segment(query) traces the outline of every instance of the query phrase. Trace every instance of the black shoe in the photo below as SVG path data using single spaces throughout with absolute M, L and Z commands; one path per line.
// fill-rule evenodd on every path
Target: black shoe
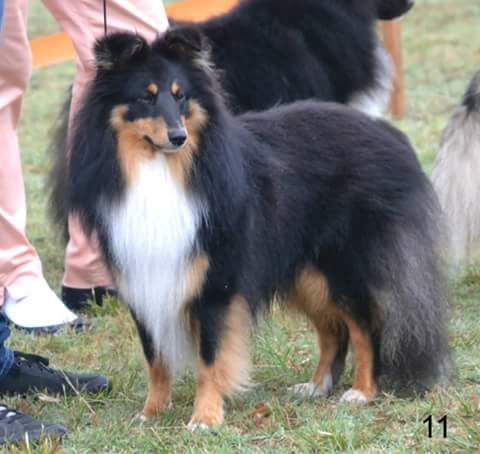
M 18 443 L 28 440 L 30 442 L 44 436 L 59 438 L 63 437 L 66 433 L 66 429 L 59 425 L 38 421 L 29 416 L 13 410 L 0 403 L 0 444 L 11 443 Z
M 59 394 L 74 395 L 80 392 L 85 393 L 94 394 L 111 389 L 111 382 L 105 377 L 100 375 L 86 374 L 75 374 L 50 368 L 48 359 L 36 355 L 14 352 L 15 357 L 13 366 L 10 370 L 0 381 L 0 395 L 23 395 L 36 392 L 45 392 L 51 394 Z
M 117 291 L 106 287 L 98 287 L 86 289 L 81 289 L 62 286 L 61 297 L 62 300 L 69 309 L 75 311 L 81 311 L 89 308 L 90 304 L 89 302 L 93 302 L 102 307 L 104 298 L 108 296 L 115 297 L 117 296 Z

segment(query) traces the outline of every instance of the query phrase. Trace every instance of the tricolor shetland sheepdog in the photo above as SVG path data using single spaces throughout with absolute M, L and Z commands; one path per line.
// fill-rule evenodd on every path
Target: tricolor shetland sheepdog
M 453 264 L 457 265 L 466 264 L 469 260 L 480 258 L 480 71 L 472 80 L 464 96 L 462 105 L 456 110 L 444 132 L 432 174 L 432 180 L 448 222 L 450 251 L 449 255 Z
M 249 385 L 249 337 L 256 318 L 267 308 L 274 297 L 309 317 L 320 341 L 321 357 L 311 382 L 295 386 L 292 390 L 303 395 L 327 396 L 342 373 L 349 341 L 355 358 L 355 375 L 352 387 L 341 396 L 343 401 L 366 403 L 375 397 L 380 376 L 407 387 L 429 387 L 447 373 L 448 361 L 446 284 L 439 245 L 441 219 L 435 195 L 406 137 L 386 123 L 339 105 L 309 101 L 235 117 L 226 109 L 220 83 L 204 49 L 201 34 L 174 29 L 150 45 L 138 35 L 114 34 L 99 41 L 95 47 L 97 72 L 79 113 L 75 117 L 64 201 L 70 214 L 79 214 L 87 232 L 96 231 L 121 294 L 135 319 L 149 367 L 149 391 L 143 412 L 146 417 L 163 410 L 170 401 L 172 378 L 190 364 L 197 365 L 198 385 L 190 428 L 219 425 L 223 419 L 223 397 Z

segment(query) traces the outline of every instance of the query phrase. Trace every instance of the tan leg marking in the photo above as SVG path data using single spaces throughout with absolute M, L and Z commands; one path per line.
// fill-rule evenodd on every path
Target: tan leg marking
M 198 344 L 199 338 L 199 328 L 196 318 L 191 316 L 191 311 L 193 300 L 201 294 L 205 281 L 210 264 L 209 258 L 205 253 L 201 253 L 193 259 L 187 271 L 185 295 L 183 310 L 184 319 L 186 326 L 190 326 L 190 333 L 194 342 Z
M 193 414 L 188 426 L 190 430 L 207 427 L 217 426 L 221 424 L 224 418 L 223 403 L 224 396 L 240 391 L 248 387 L 251 367 L 248 342 L 251 329 L 251 319 L 248 305 L 242 297 L 237 296 L 232 301 L 226 318 L 224 330 L 222 334 L 219 348 L 214 363 L 207 366 L 200 357 L 198 363 L 198 380 Z
M 187 275 L 187 280 L 185 298 L 185 302 L 190 303 L 195 297 L 199 296 L 203 288 L 207 273 L 210 265 L 209 258 L 204 252 L 193 259 L 188 270 Z
M 374 377 L 374 355 L 370 337 L 367 332 L 363 329 L 348 315 L 344 315 L 343 318 L 348 327 L 354 356 L 355 362 L 355 373 L 353 387 L 343 395 L 341 400 L 358 403 L 368 403 L 375 397 L 376 391 L 376 387 Z
M 345 393 L 341 400 L 353 402 L 366 403 L 374 398 L 376 391 L 373 369 L 374 356 L 369 334 L 358 325 L 350 316 L 333 304 L 330 297 L 327 281 L 323 274 L 312 268 L 307 268 L 299 274 L 296 287 L 291 300 L 295 308 L 307 315 L 313 323 L 317 332 L 321 356 L 315 372 L 310 382 L 293 387 L 294 392 L 313 396 L 324 395 L 330 391 L 332 384 L 332 366 L 340 346 L 341 332 L 346 325 L 348 329 L 355 359 L 355 376 L 353 388 Z
M 338 333 L 342 323 L 338 311 L 331 302 L 327 281 L 323 274 L 312 268 L 306 268 L 298 276 L 295 290 L 291 297 L 291 301 L 296 309 L 307 315 L 316 329 L 318 342 L 321 353 L 318 364 L 310 382 L 296 385 L 290 389 L 295 393 L 310 397 L 325 396 L 329 394 L 333 386 L 331 369 L 339 346 Z
M 155 359 L 152 364 L 148 364 L 149 381 L 148 388 L 148 394 L 144 405 L 143 416 L 147 417 L 151 417 L 158 413 L 159 413 L 166 409 L 171 399 L 171 378 L 167 369 L 159 359 Z

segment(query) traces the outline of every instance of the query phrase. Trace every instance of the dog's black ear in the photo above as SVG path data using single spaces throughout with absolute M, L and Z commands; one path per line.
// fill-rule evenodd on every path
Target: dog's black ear
M 209 52 L 210 48 L 207 38 L 196 26 L 179 26 L 170 29 L 164 36 L 163 39 L 164 44 L 169 50 L 174 52 L 181 57 L 192 57 L 204 52 Z
M 390 20 L 401 17 L 405 14 L 414 6 L 415 0 L 376 0 L 377 11 L 377 15 L 378 19 L 385 20 Z
M 94 49 L 96 68 L 101 71 L 109 71 L 123 68 L 132 63 L 145 59 L 149 52 L 149 47 L 147 41 L 142 37 L 137 34 L 129 33 L 112 33 L 96 41 Z

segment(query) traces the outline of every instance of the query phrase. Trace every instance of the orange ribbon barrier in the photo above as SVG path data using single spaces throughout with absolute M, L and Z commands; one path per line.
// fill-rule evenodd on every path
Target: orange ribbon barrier
M 69 37 L 63 31 L 55 34 L 34 39 L 30 41 L 33 57 L 33 68 L 39 68 L 63 62 L 75 58 L 76 55 L 74 47 Z M 202 21 L 212 16 L 221 14 L 229 10 L 236 4 L 238 0 L 185 0 L 178 3 L 166 7 L 168 16 L 174 19 L 188 21 Z

